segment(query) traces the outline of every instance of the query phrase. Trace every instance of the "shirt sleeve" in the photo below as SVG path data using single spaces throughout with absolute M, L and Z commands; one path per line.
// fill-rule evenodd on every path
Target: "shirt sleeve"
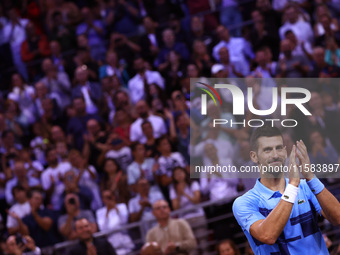
M 304 191 L 305 191 L 309 201 L 311 201 L 317 213 L 321 216 L 321 211 L 322 209 L 316 197 L 312 192 L 309 187 L 306 181 L 305 180 L 301 180 L 300 183 L 300 187 L 302 186 Z
M 244 196 L 242 197 L 237 198 L 233 204 L 232 210 L 235 217 L 241 227 L 249 232 L 251 225 L 257 221 L 265 219 L 265 218 L 259 211 L 258 203 L 258 199 L 255 197 Z
M 169 188 L 170 198 L 172 200 L 176 198 L 177 198 L 177 194 L 176 193 L 173 185 L 172 184 Z

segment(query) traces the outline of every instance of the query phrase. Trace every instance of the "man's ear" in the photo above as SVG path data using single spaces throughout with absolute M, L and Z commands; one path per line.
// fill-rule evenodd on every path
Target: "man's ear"
M 255 151 L 250 151 L 250 156 L 251 160 L 255 163 L 258 163 L 258 159 L 257 154 Z

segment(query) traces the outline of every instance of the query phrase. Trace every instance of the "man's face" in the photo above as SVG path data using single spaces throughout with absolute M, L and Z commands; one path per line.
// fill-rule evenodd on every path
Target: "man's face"
M 148 195 L 149 193 L 150 186 L 147 180 L 146 179 L 142 179 L 138 181 L 137 188 L 138 193 L 142 195 Z
M 94 119 L 90 119 L 87 123 L 87 130 L 89 134 L 96 135 L 100 132 L 100 127 L 98 121 Z
M 32 208 L 37 209 L 42 205 L 43 199 L 42 194 L 41 194 L 38 192 L 33 192 L 32 196 L 29 201 Z
M 81 98 L 76 98 L 75 100 L 74 98 L 73 105 L 75 110 L 78 115 L 83 114 L 85 111 L 85 104 L 84 100 L 80 99 Z
M 58 162 L 57 151 L 53 149 L 54 150 L 51 150 L 48 152 L 47 159 L 49 165 L 54 165 L 58 164 Z
M 137 103 L 136 106 L 136 110 L 139 116 L 144 119 L 148 117 L 148 108 L 145 102 L 141 101 Z
M 267 173 L 269 167 L 279 167 L 284 166 L 287 155 L 286 147 L 283 145 L 283 141 L 281 136 L 276 136 L 272 137 L 262 137 L 258 138 L 257 143 L 258 141 L 258 147 L 257 152 L 251 151 L 250 155 L 253 162 L 257 163 L 260 167 L 262 166 L 266 166 L 267 168 Z M 274 174 L 281 174 L 278 172 L 274 172 Z
M 134 68 L 136 71 L 136 72 L 140 73 L 144 71 L 145 71 L 145 64 L 143 59 L 141 58 L 137 58 L 139 59 L 135 59 L 134 62 Z
M 235 253 L 233 249 L 229 243 L 222 243 L 219 247 L 219 254 L 222 255 L 234 255 Z
M 14 168 L 14 172 L 17 178 L 20 179 L 24 178 L 26 175 L 27 171 L 25 167 L 23 162 L 16 162 Z
M 167 202 L 163 200 L 159 200 L 161 201 L 157 201 L 153 206 L 153 213 L 156 219 L 159 220 L 165 220 L 169 218 L 170 216 L 170 210 L 169 206 Z
M 75 226 L 75 230 L 79 239 L 82 241 L 84 241 L 88 240 L 92 237 L 92 233 L 90 225 L 87 219 L 83 219 L 76 221 Z
M 172 47 L 175 41 L 174 33 L 170 30 L 165 30 L 163 33 L 163 38 L 164 44 L 168 47 Z

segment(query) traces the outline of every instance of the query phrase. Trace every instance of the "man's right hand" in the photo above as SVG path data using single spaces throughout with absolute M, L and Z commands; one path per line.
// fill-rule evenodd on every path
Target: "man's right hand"
M 299 187 L 298 186 L 300 182 L 300 175 L 298 167 L 296 161 L 296 145 L 293 145 L 293 147 L 290 155 L 289 162 L 289 184 L 291 184 L 297 187 Z

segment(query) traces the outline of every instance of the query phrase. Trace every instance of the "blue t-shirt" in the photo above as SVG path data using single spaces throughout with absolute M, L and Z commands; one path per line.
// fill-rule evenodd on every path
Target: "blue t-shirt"
M 256 255 L 262 254 L 269 255 L 284 255 L 289 254 L 293 255 L 304 254 L 329 254 L 321 232 L 317 224 L 317 213 L 321 216 L 321 207 L 305 180 L 300 181 L 299 189 L 297 198 L 293 206 L 290 217 L 283 231 L 278 238 L 274 245 L 268 245 L 261 242 L 250 235 L 249 229 L 252 224 L 259 220 L 265 219 L 280 201 L 282 194 L 278 191 L 274 192 L 263 185 L 258 179 L 253 189 L 252 189 L 242 196 L 236 199 L 233 205 L 233 212 L 235 217 L 242 228 L 250 244 L 252 249 Z M 286 179 L 286 186 L 288 183 L 288 179 Z

